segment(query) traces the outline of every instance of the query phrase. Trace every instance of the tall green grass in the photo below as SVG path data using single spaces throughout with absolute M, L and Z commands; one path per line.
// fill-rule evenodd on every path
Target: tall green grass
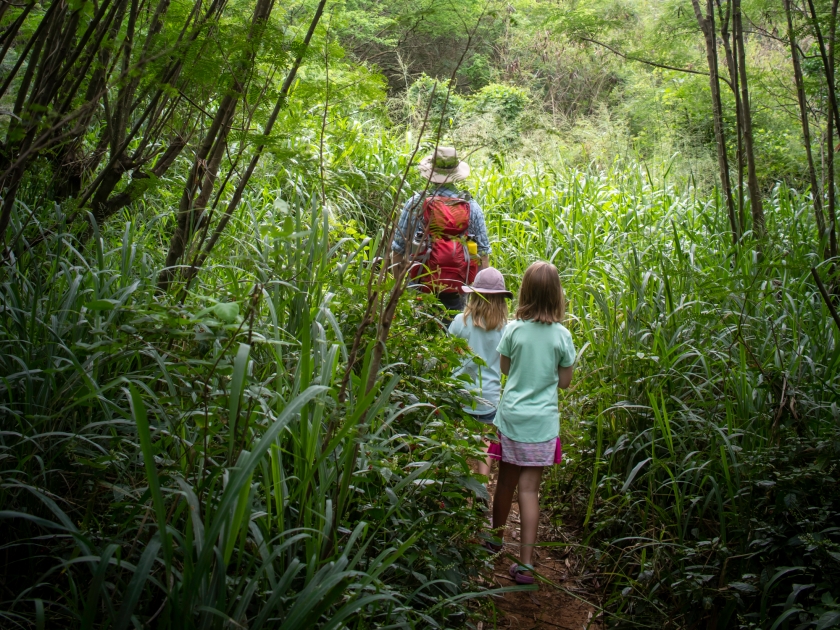
M 367 278 L 389 213 L 410 191 L 397 189 L 414 141 L 359 121 L 339 119 L 324 144 L 324 186 L 316 141 L 274 148 L 286 158 L 264 167 L 250 196 L 187 293 L 161 296 L 154 289 L 170 224 L 171 186 L 161 185 L 156 199 L 99 228 L 86 244 L 75 239 L 60 208 L 37 210 L 22 240 L 45 236 L 35 250 L 19 247 L 0 279 L 1 529 L 7 570 L 21 576 L 0 595 L 4 625 L 82 627 L 157 625 L 164 627 L 441 627 L 461 624 L 485 564 L 474 540 L 483 525 L 473 498 L 483 492 L 466 463 L 480 442 L 460 416 L 456 383 L 448 377 L 463 355 L 447 336 L 432 302 L 410 294 L 402 301 L 375 390 L 365 395 L 368 359 L 352 367 L 347 401 L 338 398 L 352 339 L 364 313 Z M 560 403 L 567 462 L 549 474 L 543 498 L 556 526 L 578 527 L 589 574 L 582 584 L 603 589 L 605 618 L 616 626 L 827 627 L 839 619 L 836 462 L 838 458 L 837 333 L 808 271 L 815 265 L 828 283 L 831 269 L 821 261 L 807 196 L 780 184 L 768 198 L 768 239 L 759 258 L 751 241 L 733 249 L 719 201 L 668 177 L 671 170 L 618 161 L 608 170 L 581 171 L 546 162 L 487 161 L 475 154 L 467 187 L 484 207 L 493 246 L 491 259 L 515 290 L 528 264 L 542 258 L 558 264 L 570 303 L 568 324 L 579 348 L 576 382 Z M 12 223 L 16 233 L 30 214 L 22 204 Z
M 562 519 L 580 524 L 601 582 L 606 582 L 606 606 L 611 622 L 686 628 L 701 622 L 723 627 L 823 627 L 840 622 L 839 494 L 833 477 L 840 452 L 838 417 L 838 332 L 812 281 L 809 267 L 816 266 L 827 279 L 832 267 L 822 263 L 808 197 L 779 184 L 769 197 L 769 237 L 760 258 L 752 241 L 733 249 L 718 200 L 697 198 L 691 188 L 656 177 L 638 165 L 617 163 L 607 172 L 581 172 L 525 163 L 480 171 L 475 189 L 487 213 L 492 236 L 494 264 L 504 270 L 514 288 L 526 267 L 536 259 L 552 260 L 560 270 L 570 304 L 568 324 L 579 348 L 576 382 L 561 404 L 563 433 L 571 445 L 571 461 L 556 475 L 544 504 Z
M 0 292 L 0 363 L 3 427 L 0 437 L 0 527 L 6 571 L 0 614 L 3 627 L 168 628 L 274 627 L 293 628 L 441 627 L 461 617 L 483 561 L 473 537 L 480 516 L 471 499 L 483 489 L 470 479 L 465 454 L 474 452 L 479 439 L 443 421 L 438 407 L 451 390 L 441 386 L 419 401 L 420 380 L 450 371 L 449 364 L 427 366 L 409 346 L 407 362 L 396 352 L 371 391 L 366 393 L 368 360 L 351 372 L 347 400 L 337 399 L 347 360 L 345 340 L 358 322 L 370 254 L 369 239 L 344 234 L 297 178 L 288 178 L 283 191 L 255 194 L 188 294 L 159 295 L 154 288 L 169 218 L 152 207 L 96 230 L 86 249 L 68 230 L 61 207 L 40 216 L 41 224 L 57 227 L 41 246 L 4 267 Z M 406 301 L 403 320 L 430 321 L 423 305 Z

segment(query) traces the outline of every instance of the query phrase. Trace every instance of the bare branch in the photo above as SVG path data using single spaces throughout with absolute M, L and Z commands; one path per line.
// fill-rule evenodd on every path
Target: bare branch
M 579 37 L 578 39 L 600 46 L 608 50 L 614 54 L 627 60 L 636 62 L 655 67 L 679 72 L 705 76 L 709 76 L 709 72 L 700 71 L 688 68 L 673 66 L 634 56 L 625 53 L 609 45 L 594 39 L 585 37 Z M 721 76 L 720 79 L 731 86 L 730 82 L 726 78 Z

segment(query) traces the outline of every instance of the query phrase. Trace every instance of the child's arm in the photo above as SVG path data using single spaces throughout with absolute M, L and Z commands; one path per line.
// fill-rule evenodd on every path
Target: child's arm
M 500 370 L 502 374 L 506 376 L 509 374 L 510 364 L 510 358 L 504 355 L 500 355 Z
M 558 374 L 559 378 L 558 387 L 562 389 L 567 389 L 572 381 L 574 366 L 564 367 L 558 367 Z

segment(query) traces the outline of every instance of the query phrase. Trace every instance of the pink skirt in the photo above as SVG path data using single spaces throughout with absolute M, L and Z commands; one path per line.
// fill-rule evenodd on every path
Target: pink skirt
M 528 443 L 515 441 L 508 438 L 503 433 L 498 433 L 499 442 L 491 442 L 487 452 L 489 457 L 520 466 L 548 466 L 558 464 L 562 461 L 562 443 L 559 437 L 547 441 L 535 443 Z

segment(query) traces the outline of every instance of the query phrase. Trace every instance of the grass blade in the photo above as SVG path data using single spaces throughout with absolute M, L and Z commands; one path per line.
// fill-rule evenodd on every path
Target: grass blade
M 133 416 L 136 423 L 150 491 L 156 516 L 161 539 L 163 545 L 167 574 L 171 571 L 172 555 L 171 541 L 167 529 L 167 518 L 154 456 L 148 419 L 145 405 L 137 390 L 132 383 L 129 387 L 129 400 Z

